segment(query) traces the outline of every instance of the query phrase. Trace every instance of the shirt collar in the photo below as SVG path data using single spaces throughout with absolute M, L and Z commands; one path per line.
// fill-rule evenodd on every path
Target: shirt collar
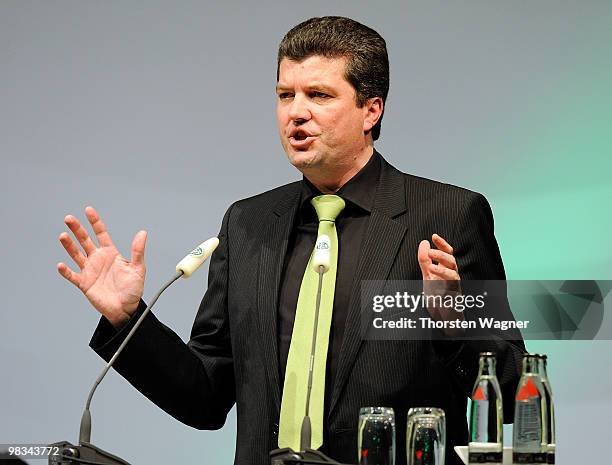
M 368 212 L 372 210 L 381 169 L 380 155 L 374 150 L 372 155 L 364 167 L 335 193 L 346 201 L 349 208 L 355 206 Z M 322 193 L 305 177 L 303 176 L 301 202 L 301 208 L 314 197 Z

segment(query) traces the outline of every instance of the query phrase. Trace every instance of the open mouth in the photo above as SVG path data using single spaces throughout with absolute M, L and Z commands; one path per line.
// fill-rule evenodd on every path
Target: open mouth
M 302 141 L 306 139 L 308 136 L 308 134 L 303 131 L 298 130 L 293 136 L 294 139 L 298 141 Z
M 310 145 L 316 138 L 316 137 L 308 133 L 307 131 L 299 129 L 294 129 L 291 133 L 289 138 L 289 142 L 291 146 L 295 149 L 300 150 L 306 150 Z

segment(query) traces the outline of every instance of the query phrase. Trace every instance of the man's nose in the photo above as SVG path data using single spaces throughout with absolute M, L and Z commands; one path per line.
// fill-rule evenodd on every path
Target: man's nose
M 289 112 L 289 118 L 293 121 L 308 121 L 311 117 L 310 111 L 308 107 L 308 103 L 306 99 L 298 94 L 296 94 L 292 102 Z

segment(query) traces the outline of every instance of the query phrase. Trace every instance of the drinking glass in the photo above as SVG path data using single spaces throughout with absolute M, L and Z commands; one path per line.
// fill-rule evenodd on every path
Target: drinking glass
M 388 407 L 364 407 L 360 408 L 358 435 L 358 465 L 394 465 L 395 461 L 395 418 L 393 409 Z
M 407 429 L 407 442 L 406 446 L 407 454 L 407 461 L 408 465 L 444 465 L 445 455 L 445 442 L 446 428 L 445 415 L 443 410 L 439 408 L 429 407 L 419 407 L 408 410 Z

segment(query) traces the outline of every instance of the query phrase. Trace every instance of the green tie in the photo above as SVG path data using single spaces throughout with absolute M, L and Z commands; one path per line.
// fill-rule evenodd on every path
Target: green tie
M 320 275 L 311 267 L 312 253 L 301 284 L 286 368 L 280 416 L 279 448 L 289 447 L 296 451 L 300 451 L 300 431 L 306 408 L 307 385 L 315 315 L 316 297 Z M 323 275 L 319 316 L 318 320 L 311 395 L 309 409 L 309 415 L 311 422 L 311 449 L 318 449 L 323 443 L 323 418 L 326 363 L 334 298 L 338 252 L 338 239 L 334 221 L 345 206 L 344 200 L 337 195 L 321 195 L 312 199 L 311 203 L 315 209 L 319 220 L 318 236 L 327 235 L 330 241 L 330 269 Z

